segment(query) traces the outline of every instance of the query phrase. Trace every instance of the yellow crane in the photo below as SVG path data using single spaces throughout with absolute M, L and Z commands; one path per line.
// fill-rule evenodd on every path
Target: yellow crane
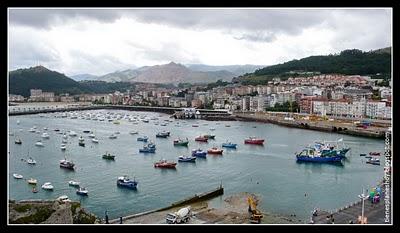
M 263 216 L 261 212 L 257 209 L 257 204 L 250 195 L 248 198 L 248 202 L 249 208 L 248 206 L 248 211 L 251 212 L 251 216 L 250 219 L 251 223 L 259 223 L 261 222 L 261 218 L 263 218 Z

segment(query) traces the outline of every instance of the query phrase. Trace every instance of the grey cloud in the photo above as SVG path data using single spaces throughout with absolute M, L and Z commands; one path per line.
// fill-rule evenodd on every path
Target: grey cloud
M 241 36 L 234 36 L 235 39 L 240 40 L 247 40 L 257 42 L 271 42 L 275 40 L 276 39 L 276 35 L 273 33 L 269 33 L 257 32 L 253 34 L 249 33 L 242 34 Z

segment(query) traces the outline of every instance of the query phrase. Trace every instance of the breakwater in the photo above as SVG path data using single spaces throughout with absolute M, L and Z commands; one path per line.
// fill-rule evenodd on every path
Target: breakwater
M 270 118 L 266 116 L 244 115 L 236 114 L 235 116 L 237 120 L 246 121 L 252 121 L 269 123 L 276 124 L 283 126 L 297 128 L 312 130 L 329 132 L 333 132 L 341 134 L 345 134 L 349 135 L 366 137 L 379 138 L 384 138 L 385 134 L 385 130 L 381 129 L 378 131 L 367 130 L 363 130 L 358 128 L 347 126 L 339 126 L 331 124 L 321 124 L 303 121 L 295 121 L 281 120 Z
M 218 196 L 223 195 L 224 190 L 222 186 L 222 185 L 217 188 L 210 191 L 198 194 L 193 195 L 195 196 L 189 197 L 187 198 L 177 202 L 175 202 L 168 206 L 157 209 L 135 214 L 122 217 L 122 220 L 126 220 L 138 217 L 156 212 L 162 211 L 181 206 L 193 203 L 210 199 Z M 118 218 L 119 219 L 114 219 L 109 221 L 110 224 L 117 223 L 121 220 Z

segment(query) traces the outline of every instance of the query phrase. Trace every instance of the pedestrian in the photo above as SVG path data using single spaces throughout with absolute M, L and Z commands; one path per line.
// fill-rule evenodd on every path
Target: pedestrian
M 327 215 L 326 218 L 326 223 L 329 224 L 330 222 L 330 215 Z
M 106 210 L 105 212 L 105 218 L 106 224 L 109 224 L 108 215 Z
M 122 224 L 122 219 L 123 219 L 121 215 L 120 220 L 120 224 Z

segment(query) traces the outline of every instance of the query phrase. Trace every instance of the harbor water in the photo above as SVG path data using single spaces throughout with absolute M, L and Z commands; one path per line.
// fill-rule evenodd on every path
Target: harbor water
M 66 194 L 70 199 L 80 201 L 84 208 L 103 218 L 106 209 L 110 218 L 133 214 L 163 207 L 192 195 L 213 189 L 222 184 L 224 188 L 224 195 L 211 203 L 216 206 L 221 205 L 225 197 L 240 192 L 250 192 L 261 196 L 260 209 L 267 212 L 285 215 L 295 214 L 297 218 L 307 221 L 315 206 L 321 209 L 334 210 L 357 200 L 361 190 L 373 187 L 383 176 L 383 166 L 366 164 L 366 159 L 358 154 L 376 151 L 384 153 L 384 140 L 290 128 L 263 123 L 232 121 L 174 120 L 167 115 L 158 113 L 102 110 L 75 112 L 79 115 L 90 113 L 105 114 L 109 112 L 123 116 L 127 115 L 154 118 L 147 123 L 140 121 L 136 125 L 126 119 L 120 119 L 120 124 L 106 121 L 54 117 L 64 113 L 57 113 L 15 116 L 9 117 L 9 152 L 8 156 L 9 180 L 8 184 L 9 199 L 52 199 Z M 296 163 L 295 153 L 317 140 L 336 140 L 342 137 L 345 144 L 351 148 L 341 166 L 330 164 Z M 177 162 L 179 155 L 190 155 L 192 149 L 200 148 L 206 150 L 214 146 L 219 146 L 228 140 L 238 144 L 237 149 L 224 148 L 223 155 L 207 155 L 207 158 L 197 158 L 195 163 L 178 163 L 175 169 L 166 169 L 154 168 L 153 163 L 163 158 Z M 137 190 L 131 190 L 117 187 L 116 182 L 118 177 L 124 175 L 134 178 L 139 182 Z M 145 135 L 156 144 L 156 152 L 152 154 L 138 153 L 145 143 L 137 141 L 137 137 Z M 67 150 L 61 151 L 62 134 L 53 130 L 57 128 L 62 132 L 72 130 L 78 133 L 76 137 L 68 137 Z M 76 188 L 68 185 L 69 180 L 79 181 L 89 192 L 89 196 L 80 196 L 76 194 Z M 263 146 L 244 144 L 244 139 L 250 136 L 262 137 L 266 140 Z M 74 172 L 59 167 L 59 161 L 65 157 L 77 164 Z M 210 139 L 207 143 L 194 141 L 195 137 L 207 133 L 216 134 L 215 140 Z M 189 139 L 189 147 L 177 147 L 173 145 L 173 139 Z M 31 177 L 38 180 L 37 193 L 32 193 L 32 186 L 25 181 Z M 170 131 L 170 138 L 156 138 L 156 133 L 163 130 Z M 46 182 L 51 182 L 54 187 L 53 191 L 41 190 L 41 185 Z M 84 130 L 92 130 L 99 142 L 94 144 Z M 102 159 L 104 152 L 116 155 L 115 161 Z M 77 145 L 79 136 L 85 137 L 85 147 Z M 28 165 L 25 160 L 31 157 L 37 161 L 37 165 Z M 24 175 L 24 179 L 13 179 L 13 173 Z M 40 138 L 44 131 L 50 135 L 49 139 Z M 108 136 L 119 131 L 116 139 L 109 139 Z M 44 147 L 34 146 L 38 140 L 42 140 Z M 35 125 L 40 133 L 28 132 Z M 21 138 L 22 145 L 14 144 L 15 138 Z M 139 134 L 131 135 L 129 131 L 138 131 Z M 199 127 L 191 127 L 195 123 Z

